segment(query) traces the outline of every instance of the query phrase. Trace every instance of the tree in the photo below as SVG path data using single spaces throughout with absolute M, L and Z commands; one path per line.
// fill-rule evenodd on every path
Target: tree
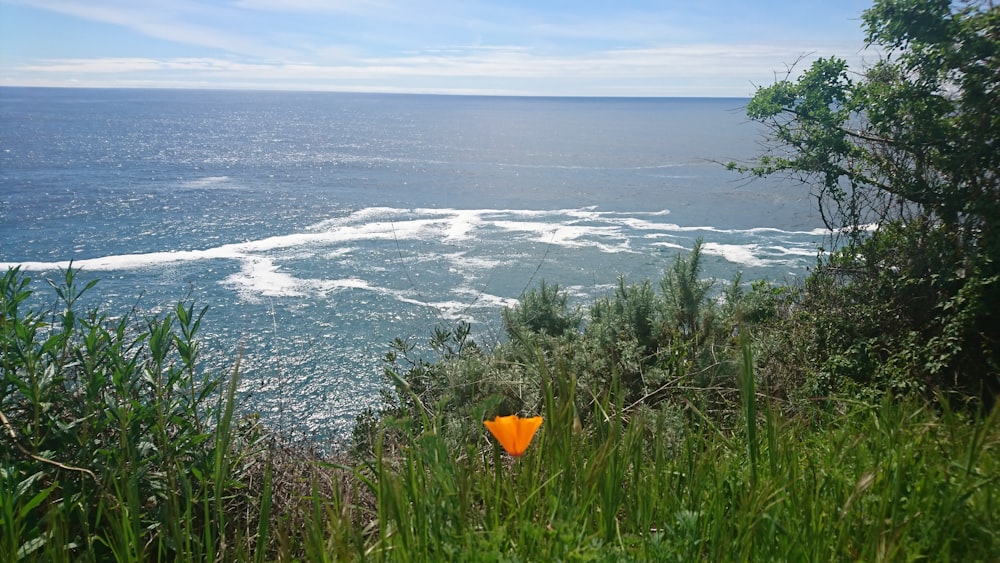
M 772 145 L 749 166 L 729 165 L 752 175 L 789 174 L 813 186 L 823 220 L 840 237 L 811 280 L 814 293 L 836 294 L 843 306 L 835 313 L 846 317 L 834 336 L 835 346 L 822 353 L 843 359 L 845 348 L 862 359 L 842 374 L 865 383 L 909 385 L 984 394 L 989 402 L 1000 387 L 1000 145 L 1000 8 L 991 0 L 956 3 L 946 0 L 878 0 L 863 15 L 866 43 L 880 60 L 856 74 L 839 58 L 818 59 L 797 80 L 785 79 L 757 90 L 747 109 L 749 118 L 766 124 Z

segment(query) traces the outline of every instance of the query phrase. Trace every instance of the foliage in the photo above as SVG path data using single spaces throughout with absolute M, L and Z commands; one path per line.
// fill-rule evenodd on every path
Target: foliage
M 372 460 L 355 467 L 356 476 L 376 499 L 372 534 L 364 539 L 365 557 L 380 560 L 646 560 L 669 561 L 769 560 L 993 560 L 1000 551 L 996 499 L 1000 458 L 1000 409 L 988 417 L 972 420 L 946 409 L 940 412 L 914 399 L 867 404 L 847 401 L 810 419 L 788 418 L 769 408 L 756 408 L 753 363 L 748 340 L 742 343 L 741 425 L 719 427 L 692 406 L 682 407 L 687 423 L 675 409 L 629 410 L 616 391 L 591 404 L 594 413 L 582 425 L 575 405 L 570 358 L 562 357 L 540 371 L 543 426 L 523 457 L 512 459 L 482 439 L 452 444 L 445 430 L 457 414 L 449 410 L 431 410 L 423 427 L 406 426 L 394 447 L 387 447 L 388 430 L 379 431 Z M 358 544 L 357 535 L 331 525 L 329 546 Z M 485 434 L 480 419 L 457 416 Z M 342 511 L 338 503 L 329 513 Z
M 575 335 L 523 337 L 487 354 L 472 342 L 468 325 L 435 329 L 430 340 L 433 363 L 399 340 L 387 356 L 386 377 L 394 383 L 387 410 L 371 421 L 368 448 L 356 450 L 354 459 L 333 459 L 294 444 L 247 450 L 259 430 L 232 424 L 236 378 L 218 379 L 193 369 L 201 314 L 183 304 L 161 318 L 111 321 L 96 311 L 76 318 L 79 331 L 68 334 L 27 307 L 25 283 L 17 274 L 4 278 L 4 295 L 19 296 L 16 304 L 4 301 L 5 357 L 3 412 L 11 415 L 3 440 L 18 447 L 0 449 L 0 544 L 5 560 L 304 560 L 315 561 L 384 560 L 646 560 L 669 561 L 767 560 L 993 560 L 1000 551 L 996 502 L 1000 485 L 1000 408 L 988 416 L 972 417 L 911 398 L 870 403 L 837 400 L 836 407 L 790 417 L 761 399 L 749 330 L 723 348 L 738 377 L 738 400 L 725 403 L 732 417 L 711 415 L 680 379 L 668 387 L 673 400 L 625 402 L 627 390 L 614 371 L 602 393 L 590 393 L 577 376 L 594 377 L 579 364 L 588 327 Z M 545 418 L 528 450 L 516 461 L 489 439 L 481 421 L 512 408 Z M 783 293 L 758 282 L 747 292 L 728 290 L 730 302 L 704 302 L 719 327 L 735 316 L 779 319 Z M 634 302 L 621 310 L 665 311 L 659 295 L 648 292 L 656 306 Z M 54 366 L 49 382 L 29 383 L 44 365 Z M 79 296 L 71 272 L 58 294 Z M 120 367 L 103 380 L 88 366 Z M 715 337 L 703 332 L 684 346 L 711 343 Z M 68 341 L 69 363 L 52 360 Z M 131 424 L 121 425 L 120 410 L 128 408 Z M 655 324 L 655 334 L 682 337 Z M 107 342 L 89 354 L 88 341 Z M 30 400 L 20 388 L 40 389 Z M 120 379 L 130 394 L 114 387 Z
M 51 284 L 59 300 L 52 311 L 40 312 L 28 306 L 32 294 L 28 279 L 12 268 L 0 280 L 0 418 L 2 429 L 0 453 L 0 539 L 0 560 L 107 560 L 134 561 L 180 557 L 215 559 L 240 521 L 222 516 L 245 502 L 231 495 L 240 485 L 242 462 L 255 433 L 252 428 L 237 429 L 233 423 L 237 376 L 219 377 L 199 372 L 197 334 L 205 311 L 183 303 L 162 317 L 139 318 L 136 312 L 114 319 L 98 309 L 82 312 L 76 303 L 96 282 L 79 287 L 75 270 L 67 270 L 61 283 Z
M 635 408 L 655 405 L 666 400 L 694 400 L 704 408 L 724 411 L 735 398 L 736 364 L 728 357 L 735 345 L 734 332 L 744 294 L 731 288 L 726 304 L 709 293 L 715 281 L 701 279 L 700 239 L 689 253 L 678 255 L 659 283 L 659 294 L 650 281 L 629 285 L 622 277 L 611 294 L 597 299 L 587 310 L 569 308 L 568 295 L 546 282 L 524 294 L 518 304 L 502 312 L 510 339 L 485 355 L 471 338 L 469 325 L 461 323 L 452 328 L 436 328 L 428 345 L 434 361 L 413 344 L 396 339 L 385 358 L 385 376 L 390 386 L 383 394 L 383 410 L 363 413 L 353 432 L 355 452 L 372 452 L 376 435 L 383 422 L 404 417 L 415 431 L 427 426 L 429 414 L 439 408 L 454 413 L 457 420 L 481 420 L 485 415 L 532 414 L 542 407 L 545 370 L 552 370 L 560 358 L 569 358 L 574 380 L 574 409 L 583 423 L 593 415 L 593 404 L 615 393 L 622 402 Z M 467 424 L 456 424 L 441 430 L 454 445 L 474 439 Z M 397 434 L 389 432 L 387 440 L 392 442 Z
M 844 235 L 812 277 L 807 302 L 816 320 L 817 373 L 826 373 L 841 385 L 850 381 L 883 390 L 893 388 L 938 389 L 980 395 L 990 404 L 1000 387 L 1000 327 L 995 318 L 1000 306 L 1000 245 L 1000 152 L 996 151 L 1000 121 L 1000 7 L 984 0 L 957 5 L 947 0 L 879 0 L 862 15 L 869 45 L 879 50 L 880 60 L 855 77 L 842 59 L 819 59 L 796 80 L 786 79 L 758 90 L 746 109 L 749 117 L 767 124 L 774 146 L 749 167 L 731 166 L 756 175 L 791 174 L 813 186 L 823 217 L 835 233 Z
M 705 315 L 705 304 L 715 280 L 701 280 L 701 255 L 702 239 L 698 239 L 693 249 L 687 257 L 677 255 L 667 275 L 661 279 L 663 317 L 670 320 L 672 327 L 685 337 L 694 338 L 708 330 L 711 318 Z
M 627 404 L 639 402 L 653 405 L 665 398 L 664 391 L 681 383 L 705 389 L 721 384 L 733 388 L 734 364 L 726 358 L 734 343 L 733 330 L 738 320 L 737 310 L 742 297 L 738 289 L 739 275 L 725 291 L 725 297 L 733 301 L 721 301 L 721 296 L 709 293 L 716 281 L 701 279 L 701 256 L 702 240 L 698 239 L 690 252 L 677 255 L 658 283 L 660 293 L 655 292 L 650 281 L 629 285 L 621 278 L 613 294 L 596 300 L 590 310 L 590 321 L 584 329 L 583 353 L 576 367 L 582 384 L 597 392 L 610 387 L 613 378 L 618 378 Z
M 526 291 L 521 297 L 519 305 L 511 308 L 505 308 L 502 314 L 505 328 L 509 336 L 516 338 L 523 331 L 558 337 L 578 329 L 582 320 L 580 309 L 571 310 L 568 304 L 569 295 L 561 291 L 558 284 L 550 285 L 543 279 L 537 288 Z

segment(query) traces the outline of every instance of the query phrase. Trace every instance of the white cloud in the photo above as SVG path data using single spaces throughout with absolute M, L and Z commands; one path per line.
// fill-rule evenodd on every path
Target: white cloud
M 718 37 L 717 30 L 686 29 L 681 19 L 670 17 L 668 5 L 660 15 L 608 8 L 550 13 L 523 5 L 472 0 L 440 0 L 419 4 L 393 0 L 182 0 L 139 2 L 131 0 L 1 0 L 115 26 L 186 47 L 168 52 L 198 54 L 187 58 L 166 58 L 132 48 L 132 44 L 120 38 L 103 51 L 119 55 L 96 58 L 22 56 L 0 62 L 0 85 L 48 85 L 131 86 L 499 93 L 551 95 L 750 95 L 754 84 L 768 84 L 790 64 L 804 54 L 838 55 L 855 64 L 857 44 L 848 36 L 842 44 L 781 43 L 769 37 L 753 40 L 732 36 L 715 43 L 703 37 Z
M 752 93 L 752 83 L 766 84 L 809 49 L 825 55 L 831 52 L 818 46 L 778 47 L 761 45 L 703 44 L 600 52 L 577 57 L 541 55 L 521 47 L 443 50 L 396 57 L 360 59 L 351 64 L 317 64 L 302 62 L 269 63 L 237 61 L 218 58 L 182 58 L 161 60 L 145 58 L 50 59 L 10 69 L 2 82 L 11 83 L 10 76 L 34 76 L 37 83 L 45 83 L 46 75 L 57 81 L 70 76 L 78 83 L 100 86 L 155 83 L 167 87 L 247 87 L 273 89 L 357 90 L 466 92 L 483 90 L 471 84 L 484 78 L 504 82 L 505 93 L 552 95 L 606 95 L 617 88 L 619 95 L 695 95 L 699 88 L 711 88 L 707 95 L 747 96 Z
M 374 14 L 390 12 L 394 10 L 393 2 L 383 0 L 235 0 L 229 4 L 237 8 L 269 12 L 329 13 Z
M 119 26 L 139 34 L 180 44 L 215 49 L 238 54 L 267 58 L 281 58 L 294 54 L 289 49 L 270 45 L 250 35 L 232 31 L 233 26 L 217 25 L 196 22 L 221 22 L 232 21 L 236 17 L 233 12 L 200 2 L 187 0 L 175 0 L 171 2 L 137 2 L 118 0 L 96 0 L 85 2 L 70 0 L 22 0 L 22 3 L 40 9 L 86 20 Z

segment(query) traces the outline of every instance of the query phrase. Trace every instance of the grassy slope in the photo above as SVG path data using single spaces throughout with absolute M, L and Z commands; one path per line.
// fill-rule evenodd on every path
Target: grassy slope
M 235 373 L 215 377 L 198 370 L 196 335 L 201 316 L 183 304 L 164 317 L 147 319 L 72 313 L 77 290 L 71 272 L 57 291 L 64 306 L 43 314 L 24 309 L 26 286 L 15 272 L 3 278 L 0 332 L 3 338 L 0 457 L 0 560 L 191 560 L 525 560 L 776 560 L 793 561 L 882 560 L 988 561 L 1000 559 L 1000 409 L 980 418 L 914 399 L 865 402 L 842 400 L 792 415 L 772 411 L 767 397 L 756 389 L 749 346 L 737 347 L 735 399 L 724 404 L 723 416 L 708 413 L 696 395 L 679 394 L 654 406 L 625 400 L 620 376 L 612 375 L 601 393 L 578 382 L 579 363 L 554 348 L 538 353 L 531 376 L 538 390 L 534 411 L 546 420 L 526 455 L 516 460 L 499 451 L 480 421 L 503 401 L 484 395 L 459 410 L 442 401 L 429 404 L 397 373 L 397 388 L 411 406 L 373 426 L 371 450 L 360 458 L 326 458 L 275 439 L 251 422 L 234 420 Z M 478 362 L 481 377 L 509 379 L 533 366 L 497 363 Z M 429 375 L 434 365 L 404 375 Z

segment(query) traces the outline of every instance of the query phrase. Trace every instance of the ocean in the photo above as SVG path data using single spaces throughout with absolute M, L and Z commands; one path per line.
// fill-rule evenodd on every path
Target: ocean
M 381 360 L 395 337 L 425 345 L 434 327 L 469 321 L 477 342 L 487 348 L 503 339 L 499 312 L 541 281 L 560 284 L 581 305 L 609 292 L 620 276 L 631 282 L 658 280 L 677 254 L 704 239 L 704 275 L 728 282 L 740 271 L 744 280 L 789 281 L 805 276 L 827 234 L 807 188 L 790 181 L 746 179 L 722 166 L 728 160 L 746 161 L 761 151 L 764 130 L 744 117 L 745 99 L 663 98 L 536 98 L 285 92 L 0 88 L 0 269 L 19 265 L 48 303 L 54 298 L 44 279 L 58 279 L 71 260 L 81 280 L 100 279 L 85 302 L 123 313 L 135 307 L 148 314 L 164 313 L 182 298 L 208 308 L 201 332 L 206 370 L 226 373 L 241 352 L 243 408 L 274 424 L 328 437 L 345 437 L 357 412 L 378 404 L 378 389 L 384 385 Z

